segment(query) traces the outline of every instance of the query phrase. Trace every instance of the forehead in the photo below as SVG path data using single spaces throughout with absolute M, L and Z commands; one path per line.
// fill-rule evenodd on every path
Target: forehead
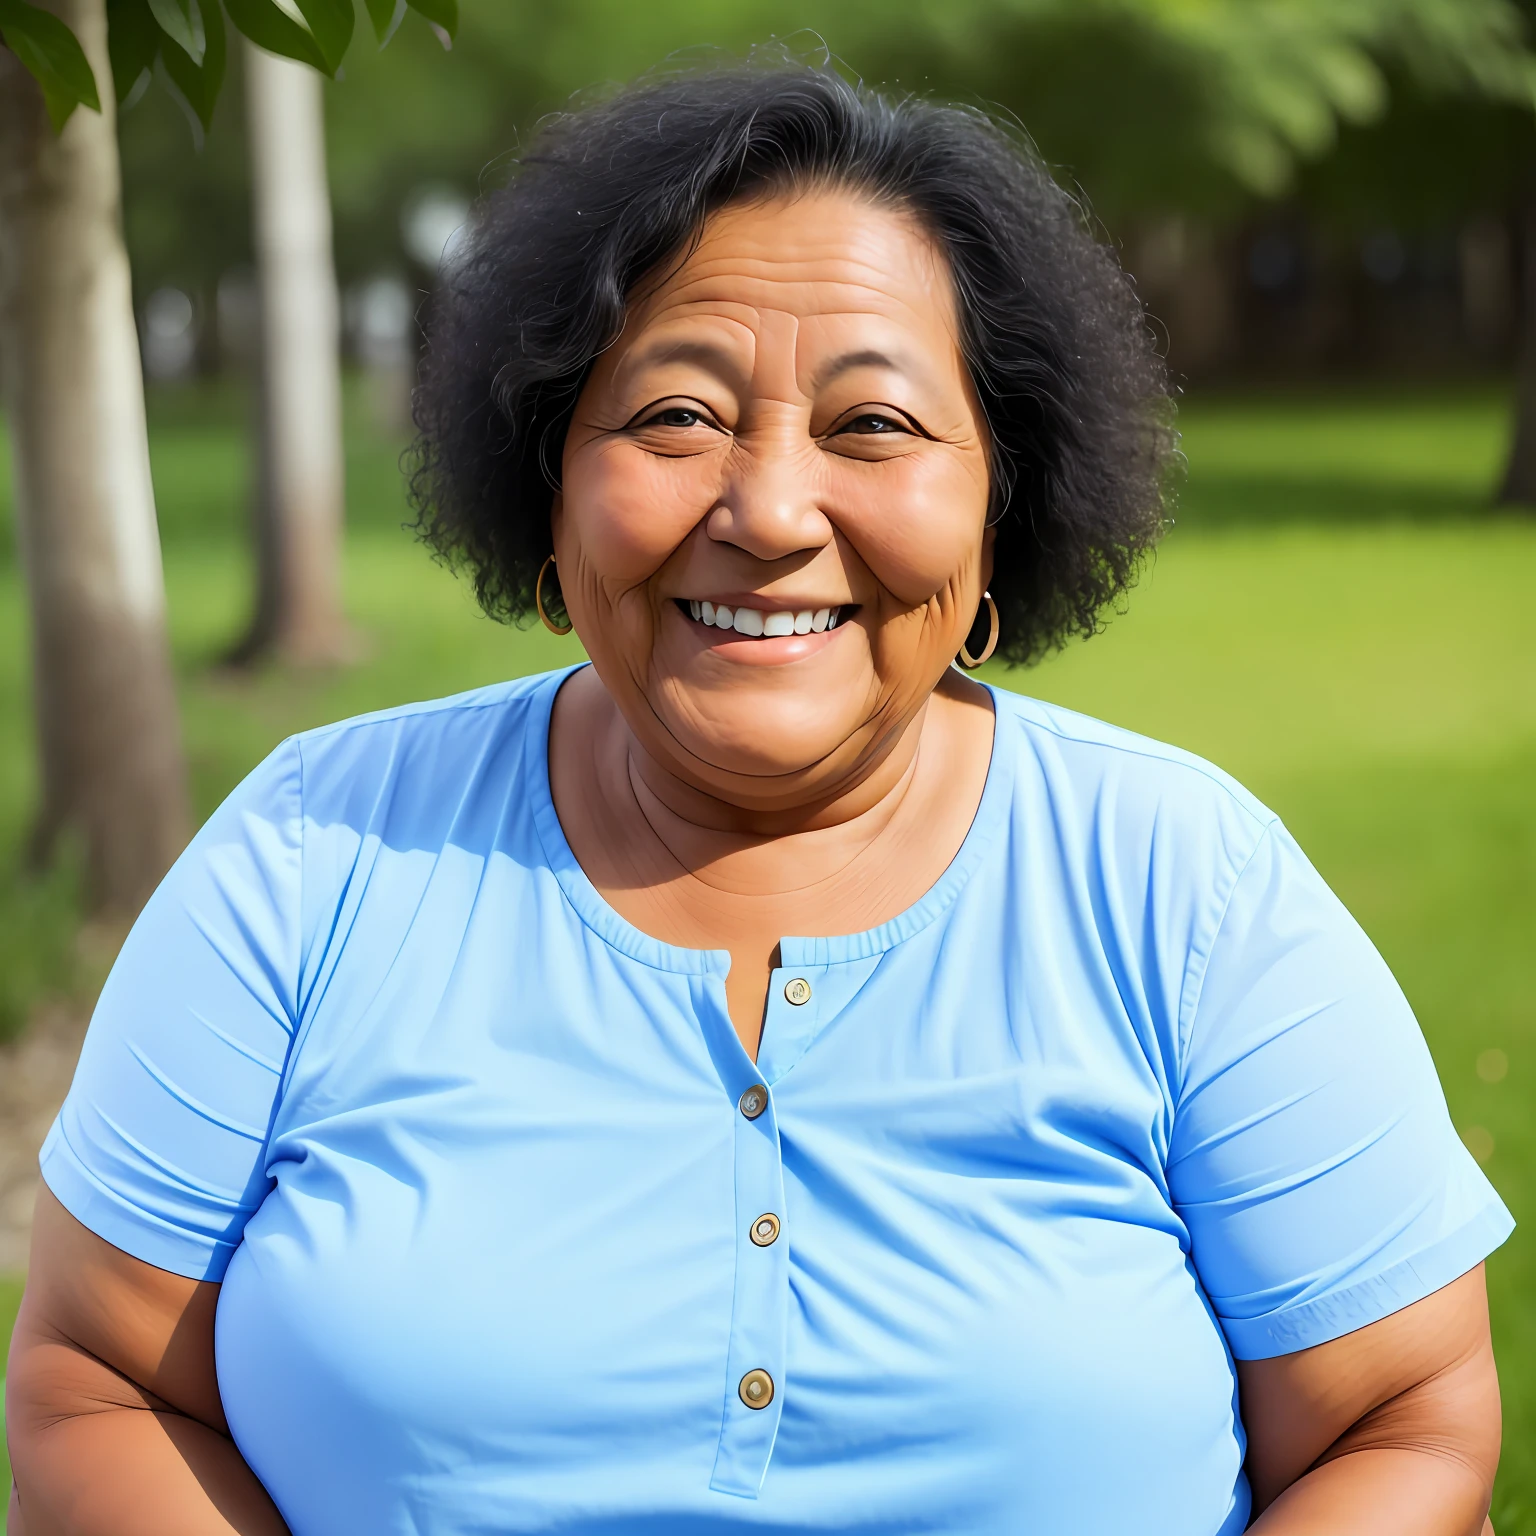
M 631 347 L 660 328 L 712 321 L 758 333 L 792 327 L 801 344 L 831 343 L 851 327 L 901 331 L 908 343 L 954 352 L 959 342 L 952 287 L 944 256 L 911 214 L 848 191 L 815 190 L 727 207 L 711 217 L 689 257 L 640 297 L 627 320 L 621 346 Z

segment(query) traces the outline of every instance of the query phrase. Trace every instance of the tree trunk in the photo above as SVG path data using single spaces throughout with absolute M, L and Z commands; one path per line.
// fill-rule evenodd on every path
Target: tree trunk
M 322 665 L 347 659 L 352 650 L 341 597 L 344 496 L 338 303 L 324 143 L 322 81 L 314 69 L 264 52 L 247 42 L 244 51 L 261 323 L 259 439 L 261 456 L 256 503 L 258 592 L 252 630 L 235 655 L 247 660 L 272 649 L 289 661 Z
M 40 749 L 42 802 L 31 852 L 41 862 L 68 828 L 83 837 L 89 900 L 97 911 L 134 911 L 185 844 L 188 828 L 186 784 L 167 635 L 163 579 L 149 463 L 141 367 L 121 225 L 120 179 L 104 0 L 40 0 L 69 26 L 86 50 L 100 87 L 103 112 L 78 109 L 57 137 L 48 125 L 41 93 L 12 53 L 0 46 L 0 392 L 11 433 L 19 550 L 30 602 L 34 701 Z
M 1536 507 L 1536 201 L 1528 202 L 1520 228 L 1520 261 L 1519 302 L 1520 324 L 1518 376 L 1513 439 L 1504 478 L 1496 499 L 1499 504 Z

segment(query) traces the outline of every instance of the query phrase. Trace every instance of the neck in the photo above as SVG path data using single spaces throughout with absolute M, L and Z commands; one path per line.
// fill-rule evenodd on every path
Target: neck
M 875 721 L 868 729 L 869 740 L 852 764 L 828 783 L 824 778 L 807 786 L 803 797 L 795 798 L 792 788 L 767 805 L 734 798 L 732 786 L 710 786 L 683 774 L 646 747 L 614 708 L 615 745 L 623 751 L 627 776 L 649 820 L 653 807 L 669 822 L 700 835 L 711 834 L 746 843 L 832 830 L 865 820 L 904 798 L 914 775 L 929 714 L 926 700 L 914 714 L 899 722 Z
M 679 772 L 643 743 L 605 692 L 592 697 L 597 801 L 603 806 L 610 851 L 647 880 L 680 887 L 697 881 L 712 891 L 764 897 L 775 892 L 788 895 L 836 880 L 913 822 L 925 820 L 924 806 L 947 799 L 956 764 L 955 713 L 973 716 L 978 702 L 990 726 L 990 708 L 981 689 L 960 678 L 945 681 L 908 719 L 897 724 L 880 722 L 869 732 L 877 750 L 861 752 L 856 765 L 832 783 L 792 804 L 749 805 Z M 628 845 L 626 858 L 614 844 Z
M 888 753 L 879 773 L 866 776 L 858 786 L 830 800 L 792 812 L 740 814 L 742 809 L 700 793 L 669 775 L 656 776 L 654 760 L 631 755 L 628 774 L 634 808 L 657 843 L 677 866 L 679 873 L 717 890 L 759 895 L 802 891 L 839 876 L 876 844 L 906 806 L 919 773 L 922 721 L 915 721 L 899 751 Z

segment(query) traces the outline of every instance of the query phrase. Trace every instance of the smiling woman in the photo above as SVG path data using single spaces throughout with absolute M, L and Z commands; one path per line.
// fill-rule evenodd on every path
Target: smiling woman
M 966 678 L 993 645 L 1020 660 L 1093 625 L 1157 530 L 1168 438 L 1162 377 L 1129 287 L 1034 160 L 978 115 L 859 90 L 828 71 L 781 64 L 655 81 L 552 126 L 515 181 L 488 201 L 432 328 L 415 484 L 429 538 L 470 569 L 490 610 L 577 631 L 593 665 L 335 725 L 286 742 L 215 815 L 149 905 L 105 988 L 73 1089 L 44 1150 L 45 1193 L 11 1375 L 17 1532 L 187 1533 L 782 1532 L 1236 1536 L 1456 1536 L 1483 1530 L 1500 1429 L 1480 1262 L 1509 1232 L 1508 1215 L 1454 1134 L 1417 1025 L 1381 960 L 1272 814 L 1219 771 L 1181 752 Z
M 634 334 L 633 306 L 665 303 L 679 264 L 713 235 L 711 217 L 730 207 L 732 224 L 763 203 L 795 206 L 796 251 L 760 234 L 750 256 L 753 279 L 782 285 L 848 233 L 840 282 L 854 308 L 840 323 L 830 311 L 815 322 L 820 406 L 853 399 L 874 374 L 902 384 L 894 396 L 880 384 L 868 419 L 816 420 L 818 440 L 854 458 L 884 458 L 881 431 L 942 442 L 943 421 L 926 424 L 901 406 L 961 382 L 985 441 L 987 521 L 996 529 L 995 587 L 1003 655 L 1027 662 L 1071 634 L 1091 632 L 1161 529 L 1162 493 L 1174 440 L 1163 369 L 1130 284 L 1023 141 L 974 111 L 857 91 L 830 72 L 769 67 L 661 78 L 546 126 L 510 185 L 489 200 L 437 303 L 417 411 L 423 428 L 413 480 L 428 539 L 470 570 L 487 610 L 511 618 L 531 613 L 536 575 L 554 547 L 548 509 L 576 399 L 622 333 Z M 739 329 L 701 323 L 691 335 L 657 336 L 627 365 L 713 372 L 720 390 L 751 366 L 755 340 Z M 700 400 L 683 397 L 671 427 L 732 430 Z M 920 358 L 900 330 L 912 323 L 927 343 L 943 332 L 944 352 Z M 850 201 L 863 213 L 850 231 L 838 221 Z M 867 335 L 852 340 L 852 314 L 864 312 Z M 886 259 L 904 295 L 885 291 Z M 671 406 L 663 396 L 633 406 Z

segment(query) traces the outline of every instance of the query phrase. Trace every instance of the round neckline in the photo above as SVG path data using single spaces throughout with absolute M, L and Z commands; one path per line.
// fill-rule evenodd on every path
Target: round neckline
M 560 689 L 587 661 L 549 674 L 535 697 L 535 714 L 524 734 L 525 784 L 545 859 L 568 902 L 585 925 L 616 951 L 655 969 L 692 975 L 727 974 L 731 956 L 726 949 L 697 950 L 670 944 L 644 932 L 619 913 L 596 888 L 579 863 L 561 825 L 554 803 L 549 770 L 549 738 L 554 703 Z M 999 749 L 1000 712 L 996 687 L 983 682 L 993 705 L 994 727 L 988 771 L 975 814 L 959 849 L 931 887 L 908 908 L 873 928 L 851 934 L 818 936 L 783 936 L 780 941 L 781 964 L 788 967 L 823 966 L 868 959 L 898 946 L 931 924 L 953 904 L 979 862 L 997 843 L 992 833 L 1008 802 L 1013 778 L 1013 755 Z

